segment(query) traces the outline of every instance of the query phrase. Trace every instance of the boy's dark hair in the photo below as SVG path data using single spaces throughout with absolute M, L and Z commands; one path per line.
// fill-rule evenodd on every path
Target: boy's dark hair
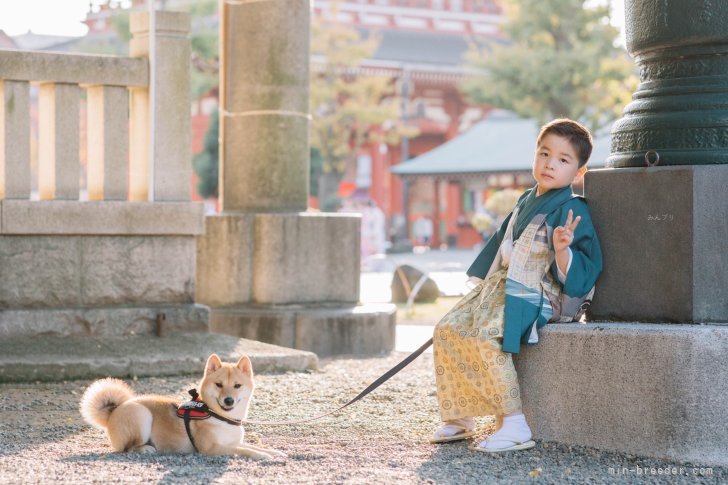
M 579 168 L 583 167 L 587 162 L 591 154 L 593 146 L 592 137 L 588 129 L 579 123 L 570 119 L 565 118 L 562 118 L 551 121 L 542 127 L 537 138 L 536 145 L 538 146 L 546 135 L 553 134 L 565 138 L 575 150 L 579 160 Z

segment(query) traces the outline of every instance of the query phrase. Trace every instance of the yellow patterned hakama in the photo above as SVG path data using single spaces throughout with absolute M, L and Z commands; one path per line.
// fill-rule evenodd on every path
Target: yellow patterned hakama
M 504 324 L 506 269 L 502 268 L 492 274 L 483 282 L 478 285 L 452 308 L 435 327 L 433 337 L 434 359 L 438 402 L 442 421 L 475 416 L 505 415 L 521 410 L 520 390 L 511 354 L 501 350 Z

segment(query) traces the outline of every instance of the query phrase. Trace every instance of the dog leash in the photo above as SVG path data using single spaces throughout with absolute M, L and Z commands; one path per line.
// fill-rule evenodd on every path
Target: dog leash
M 434 339 L 430 338 L 428 341 L 388 371 L 373 382 L 350 401 L 343 405 L 331 411 L 314 417 L 291 421 L 267 421 L 241 420 L 241 424 L 262 425 L 290 425 L 306 423 L 320 419 L 338 412 L 360 400 L 380 386 L 413 361 L 432 345 Z

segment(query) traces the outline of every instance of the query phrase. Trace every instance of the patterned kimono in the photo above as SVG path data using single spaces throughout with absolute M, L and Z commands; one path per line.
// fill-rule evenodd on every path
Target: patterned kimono
M 516 207 L 489 241 L 466 273 L 484 280 L 453 307 L 436 326 L 433 336 L 434 356 L 438 401 L 443 421 L 473 416 L 510 414 L 521 410 L 520 391 L 511 353 L 519 353 L 521 343 L 536 343 L 538 339 L 537 329 L 551 321 L 571 321 L 583 315 L 583 302 L 591 298 L 596 280 L 602 268 L 601 250 L 584 198 L 574 195 L 569 186 L 536 197 L 536 186 L 522 195 Z M 582 216 L 570 247 L 570 260 L 565 274 L 561 274 L 555 260 L 552 238 L 553 230 L 565 223 L 570 209 L 574 218 Z

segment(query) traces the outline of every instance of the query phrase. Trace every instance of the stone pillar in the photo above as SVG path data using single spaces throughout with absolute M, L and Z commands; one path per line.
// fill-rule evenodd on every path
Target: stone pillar
M 728 164 L 728 41 L 728 2 L 647 0 L 625 0 L 628 47 L 640 67 L 641 83 L 622 119 L 614 123 L 609 168 L 591 171 L 585 177 L 585 193 L 604 254 L 604 271 L 599 278 L 588 324 L 546 325 L 537 346 L 526 348 L 515 359 L 524 400 L 524 412 L 537 438 L 702 465 L 728 465 L 728 432 L 723 415 L 728 398 L 728 221 Z
M 309 182 L 309 124 L 312 120 L 308 112 L 310 2 L 306 0 L 241 2 L 230 0 L 221 3 L 220 162 L 220 192 L 222 214 L 206 218 L 206 234 L 198 240 L 196 301 L 211 306 L 210 330 L 328 355 L 346 353 L 380 353 L 394 348 L 395 312 L 394 305 L 359 305 L 360 252 L 360 216 L 306 212 Z
M 141 201 L 149 199 L 150 171 L 154 170 L 153 183 L 153 201 L 190 201 L 190 179 L 192 175 L 191 157 L 190 84 L 190 16 L 184 12 L 157 11 L 154 16 L 155 20 L 154 59 L 150 64 L 150 82 L 154 83 L 154 99 L 150 99 L 150 88 L 131 88 L 131 138 L 130 191 L 132 200 Z M 132 12 L 130 19 L 130 29 L 133 35 L 130 45 L 130 57 L 149 57 L 151 46 L 149 34 L 149 11 Z M 152 106 L 154 110 L 154 124 L 150 123 Z M 148 143 L 154 144 L 151 152 Z M 149 160 L 150 152 L 154 156 Z
M 309 38 L 310 2 L 297 0 L 283 3 L 273 1 L 255 2 L 226 2 L 221 37 L 221 85 L 220 94 L 221 132 L 220 195 L 223 212 L 294 212 L 306 210 L 308 201 L 309 157 Z
M 39 193 L 42 200 L 79 200 L 79 110 L 80 90 L 78 85 L 62 83 L 44 83 L 40 85 L 39 98 L 38 174 Z
M 28 199 L 30 195 L 30 106 L 29 85 L 28 81 L 6 81 L 0 80 L 0 96 L 2 96 L 3 107 L 0 111 L 0 199 Z

